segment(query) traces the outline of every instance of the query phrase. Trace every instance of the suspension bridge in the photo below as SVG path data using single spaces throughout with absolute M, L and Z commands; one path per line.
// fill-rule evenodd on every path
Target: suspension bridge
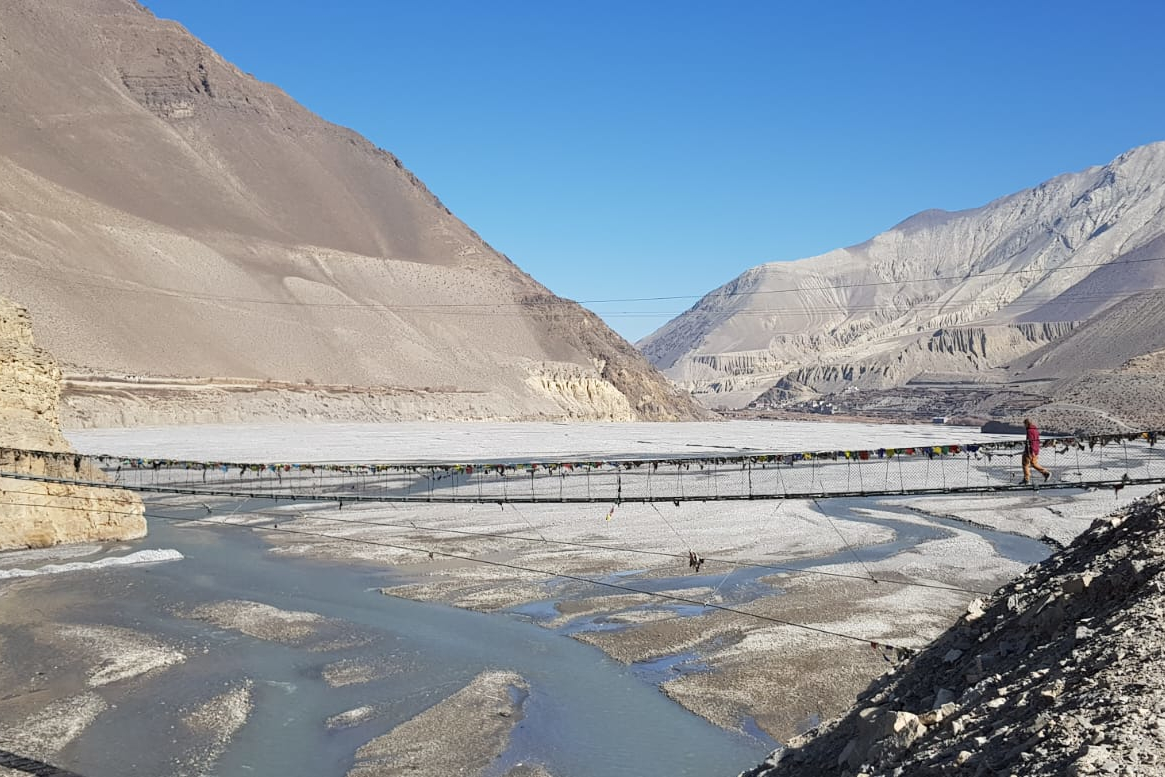
M 292 502 L 476 504 L 565 503 L 639 503 L 806 499 L 874 496 L 1030 492 L 1048 489 L 1120 489 L 1132 485 L 1165 483 L 1165 452 L 1157 444 L 1161 433 L 1152 431 L 1133 434 L 1046 438 L 1039 461 L 1053 473 L 1045 483 L 1021 484 L 1022 441 L 876 448 L 648 458 L 622 457 L 528 461 L 311 463 L 201 461 L 97 455 L 0 448 L 0 491 L 37 498 L 4 481 L 31 481 L 62 486 L 85 486 L 182 497 L 201 498 L 259 499 Z M 891 663 L 914 653 L 912 649 L 864 636 L 844 633 L 710 601 L 740 566 L 762 565 L 734 558 L 721 563 L 729 568 L 709 599 L 698 600 L 580 576 L 437 550 L 442 557 L 491 564 L 664 599 L 680 604 L 746 615 L 780 625 L 812 631 L 818 636 L 866 643 Z M 36 760 L 0 749 L 0 766 L 23 773 L 68 776 L 75 774 Z M 925 581 L 879 579 L 867 570 L 865 575 L 774 566 L 765 569 L 838 576 L 900 585 L 963 590 Z M 424 549 L 415 540 L 405 545 L 384 539 L 343 536 L 348 541 L 418 552 Z M 548 539 L 531 526 L 542 542 L 592 549 L 606 546 Z M 319 538 L 330 534 L 274 525 L 273 529 Z M 473 531 L 432 528 L 436 533 L 476 536 Z M 641 550 L 661 557 L 671 553 Z M 154 515 L 181 521 L 181 516 Z M 369 526 L 394 526 L 370 521 Z
M 600 460 L 315 463 L 198 461 L 78 454 L 0 448 L 0 478 L 179 495 L 299 501 L 406 503 L 633 503 L 801 499 L 901 495 L 971 494 L 1050 489 L 1120 489 L 1129 485 L 1165 483 L 1165 452 L 1157 444 L 1162 432 L 1151 431 L 1126 434 L 1047 438 L 1039 459 L 1052 475 L 1044 481 L 1037 472 L 1033 485 L 1021 482 L 1022 441 L 910 446 L 853 450 L 826 450 L 660 458 L 611 457 Z

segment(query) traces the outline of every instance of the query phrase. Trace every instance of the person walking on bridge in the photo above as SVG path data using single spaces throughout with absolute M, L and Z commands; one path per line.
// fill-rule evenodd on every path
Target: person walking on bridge
M 1031 470 L 1033 468 L 1042 474 L 1045 482 L 1049 479 L 1051 472 L 1038 463 L 1038 457 L 1040 449 L 1040 443 L 1039 430 L 1030 419 L 1024 418 L 1026 437 L 1022 459 L 1022 466 L 1023 476 L 1022 485 L 1030 484 Z

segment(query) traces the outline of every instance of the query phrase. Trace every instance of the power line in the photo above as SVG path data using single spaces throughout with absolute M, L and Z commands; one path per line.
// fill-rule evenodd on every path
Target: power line
M 1007 276 L 1038 272 L 1049 273 L 1077 269 L 1095 269 L 1106 267 L 1161 261 L 1165 261 L 1165 257 L 1151 257 L 1147 258 L 1121 260 L 1116 262 L 1090 263 L 1044 268 L 1027 268 L 970 274 L 942 276 L 930 276 L 892 280 L 860 282 L 804 287 L 790 287 L 779 289 L 740 291 L 727 291 L 717 295 L 730 297 L 785 293 L 802 293 L 808 291 L 828 291 L 845 289 L 897 285 L 938 281 L 964 281 L 978 278 Z M 620 302 L 667 301 L 687 299 L 700 299 L 717 293 L 712 292 L 699 295 L 685 295 L 579 301 L 579 304 L 594 304 Z
M 1071 270 L 1092 269 L 1165 261 L 1164 256 L 1099 263 L 1069 264 L 1045 268 L 1025 268 L 968 274 L 922 277 L 783 288 L 716 292 L 695 294 L 595 299 L 573 301 L 548 293 L 545 297 L 509 302 L 394 304 L 383 303 L 339 302 L 330 303 L 267 299 L 203 293 L 176 289 L 154 288 L 126 288 L 53 275 L 54 282 L 69 285 L 77 285 L 117 292 L 200 300 L 308 308 L 358 309 L 438 313 L 444 310 L 455 310 L 460 315 L 474 315 L 467 310 L 478 307 L 492 312 L 500 308 L 518 308 L 525 309 L 558 306 L 690 300 L 701 300 L 707 298 L 740 297 L 773 294 L 813 292 L 951 281 L 967 281 L 980 278 L 1015 276 L 1036 273 L 1046 274 Z M 503 315 L 500 313 L 482 311 L 481 315 Z
M 605 317 L 645 318 L 667 316 L 673 317 L 689 312 L 700 314 L 715 315 L 727 313 L 735 317 L 742 316 L 797 316 L 816 313 L 831 315 L 887 311 L 887 305 L 839 305 L 834 306 L 822 305 L 800 305 L 781 308 L 752 308 L 736 310 L 717 308 L 690 309 L 686 311 L 604 311 L 600 314 Z M 1149 286 L 1130 291 L 1096 292 L 1084 292 L 1074 293 L 1070 290 L 1062 293 L 1043 295 L 1025 295 L 1003 304 L 993 310 L 994 314 L 1012 308 L 1021 308 L 1054 301 L 1066 303 L 1079 303 L 1126 299 L 1146 292 L 1165 290 L 1165 286 Z M 916 311 L 941 311 L 948 308 L 959 308 L 960 301 L 936 299 L 910 302 L 908 310 L 891 310 L 895 318 Z M 805 335 L 805 330 L 784 332 L 765 332 L 771 334 Z M 973 321 L 966 324 L 952 326 L 971 326 Z M 495 315 L 512 315 L 504 312 Z

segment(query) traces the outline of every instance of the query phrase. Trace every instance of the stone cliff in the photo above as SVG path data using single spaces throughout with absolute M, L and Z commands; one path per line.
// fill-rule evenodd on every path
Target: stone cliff
M 912 340 L 894 352 L 862 360 L 804 367 L 792 371 L 783 377 L 822 393 L 839 392 L 850 386 L 861 388 L 888 388 L 901 385 L 929 373 L 956 375 L 960 373 L 979 373 L 1010 366 L 1013 362 L 1074 330 L 1077 325 L 1073 322 L 1046 322 L 993 326 L 953 327 L 940 329 Z
M 103 476 L 82 457 L 72 455 L 59 427 L 58 409 L 61 373 L 53 357 L 33 343 L 31 324 L 27 312 L 0 297 L 0 471 L 81 479 L 97 479 Z M 0 550 L 44 546 L 68 542 L 122 540 L 145 536 L 146 528 L 141 500 L 130 492 L 0 478 Z

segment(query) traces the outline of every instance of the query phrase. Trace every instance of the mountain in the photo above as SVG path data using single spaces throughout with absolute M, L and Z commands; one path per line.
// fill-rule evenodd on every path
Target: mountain
M 1165 142 L 1132 149 L 1109 164 L 1065 175 L 974 209 L 958 212 L 926 211 L 861 244 L 812 258 L 759 265 L 701 299 L 697 304 L 638 344 L 655 365 L 711 406 L 740 407 L 752 402 L 773 407 L 823 395 L 885 390 L 924 384 L 1020 385 L 1040 399 L 1069 401 L 1074 395 L 1060 384 L 1089 370 L 1126 371 L 1126 363 L 1165 348 Z
M 65 416 L 72 423 L 132 423 L 306 416 L 314 418 L 512 418 L 683 419 L 703 414 L 593 314 L 543 288 L 457 219 L 398 159 L 347 129 L 325 122 L 273 86 L 241 72 L 175 23 L 158 19 L 133 0 L 7 0 L 0 9 L 0 292 L 30 308 L 41 344 L 57 357 L 66 373 Z

